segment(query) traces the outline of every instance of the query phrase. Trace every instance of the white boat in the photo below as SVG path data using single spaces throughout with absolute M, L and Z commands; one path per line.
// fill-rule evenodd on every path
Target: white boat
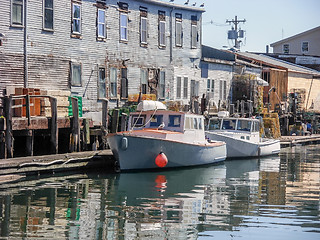
M 215 163 L 225 160 L 226 156 L 226 143 L 218 141 L 209 142 L 205 139 L 204 128 L 204 121 L 203 116 L 189 113 L 172 111 L 167 110 L 165 105 L 160 102 L 154 101 L 144 101 L 138 104 L 136 112 L 130 114 L 128 124 L 128 131 L 118 132 L 119 133 L 108 134 L 108 141 L 111 149 L 117 161 L 120 170 L 127 170 L 163 168 L 181 167 L 201 165 Z
M 259 125 L 260 123 L 259 119 L 247 118 L 235 118 L 227 116 L 220 116 L 210 118 L 208 123 L 206 127 L 205 135 L 208 140 L 221 141 L 226 142 L 227 146 L 227 158 L 232 158 L 255 157 L 271 155 L 278 154 L 280 151 L 280 140 L 276 139 L 272 139 L 260 137 L 260 129 Z

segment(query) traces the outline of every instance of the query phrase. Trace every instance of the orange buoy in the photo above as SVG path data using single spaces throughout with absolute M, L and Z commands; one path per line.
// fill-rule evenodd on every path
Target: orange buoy
M 155 162 L 158 167 L 165 167 L 167 165 L 168 161 L 168 160 L 165 154 L 161 152 L 157 155 L 157 156 L 155 160 Z

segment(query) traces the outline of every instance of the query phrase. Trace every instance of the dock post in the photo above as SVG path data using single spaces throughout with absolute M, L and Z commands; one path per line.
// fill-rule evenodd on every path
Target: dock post
M 50 97 L 49 100 L 50 100 L 51 110 L 51 118 L 50 135 L 51 153 L 53 154 L 57 154 L 58 152 L 58 131 L 57 112 L 57 99 L 53 97 Z
M 6 149 L 5 132 L 6 127 L 5 124 L 5 118 L 1 117 L 0 118 L 0 159 L 5 159 L 6 157 Z
M 79 112 L 78 99 L 74 97 L 71 97 L 72 107 L 73 118 L 72 119 L 72 135 L 71 148 L 71 152 L 75 151 L 79 152 L 80 150 L 80 131 L 79 116 Z
M 102 141 L 104 144 L 103 148 L 106 149 L 108 144 L 107 142 L 108 126 L 108 101 L 107 99 L 103 99 L 102 102 Z
M 112 118 L 112 122 L 111 131 L 112 133 L 116 133 L 118 131 L 119 119 L 119 109 L 114 109 L 113 111 Z
M 12 98 L 9 96 L 8 96 L 4 98 L 4 107 L 5 109 L 4 114 L 6 121 L 5 139 L 6 149 L 6 155 L 8 158 L 12 158 L 13 156 L 13 142 L 12 123 Z
M 27 130 L 26 143 L 27 156 L 33 156 L 34 150 L 34 134 L 33 130 Z

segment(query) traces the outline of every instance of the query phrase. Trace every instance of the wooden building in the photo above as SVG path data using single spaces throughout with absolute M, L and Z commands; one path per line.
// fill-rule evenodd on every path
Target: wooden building
M 257 66 L 261 68 L 261 77 L 270 84 L 265 88 L 264 95 L 264 103 L 270 103 L 273 110 L 282 103 L 287 101 L 290 93 L 299 94 L 299 101 L 303 109 L 307 110 L 311 108 L 316 111 L 320 111 L 320 72 L 315 70 L 290 63 L 261 54 L 247 53 L 249 52 L 241 53 L 236 53 L 237 59 L 236 61 L 243 61 Z
M 199 65 L 201 56 L 201 25 L 203 8 L 195 6 L 182 5 L 158 0 L 134 0 L 130 1 L 100 0 L 47 0 L 37 1 L 15 0 L 0 0 L 0 31 L 1 35 L 0 54 L 0 98 L 6 95 L 14 94 L 14 88 L 66 91 L 68 96 L 75 96 L 81 99 L 83 116 L 92 119 L 96 125 L 101 124 L 102 99 L 107 99 L 111 108 L 120 106 L 129 101 L 135 101 L 140 94 L 151 94 L 154 98 L 162 100 L 180 100 L 184 104 L 188 103 L 194 84 L 201 80 Z

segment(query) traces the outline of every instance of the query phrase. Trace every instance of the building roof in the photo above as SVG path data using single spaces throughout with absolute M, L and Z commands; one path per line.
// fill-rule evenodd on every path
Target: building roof
M 175 9 L 191 10 L 192 11 L 205 12 L 205 9 L 202 7 L 198 7 L 190 5 L 183 5 L 177 4 L 173 2 L 165 2 L 161 0 L 140 0 L 138 1 L 145 2 L 151 4 L 159 5 L 169 7 L 171 7 Z
M 235 55 L 232 53 L 214 48 L 208 46 L 202 45 L 202 58 L 207 58 L 223 60 L 228 61 L 235 61 Z
M 273 46 L 278 45 L 289 41 L 302 36 L 305 35 L 309 34 L 316 31 L 320 31 L 320 26 L 314 28 L 303 32 L 287 38 L 281 40 L 273 43 L 269 45 L 272 47 L 275 47 Z
M 290 72 L 296 72 L 305 74 L 309 74 L 315 76 L 320 76 L 320 72 L 315 70 L 288 62 L 268 56 L 263 54 L 259 54 L 246 52 L 238 52 L 235 54 L 239 57 L 244 58 L 251 61 L 256 63 L 256 64 L 272 66 L 273 67 L 285 69 L 289 71 Z

